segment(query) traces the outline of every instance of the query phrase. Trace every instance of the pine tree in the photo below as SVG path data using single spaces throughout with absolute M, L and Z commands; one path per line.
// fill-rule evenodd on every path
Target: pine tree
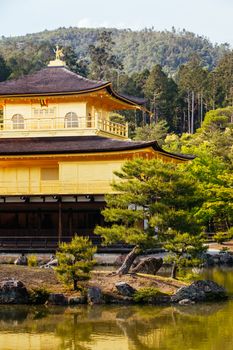
M 86 280 L 90 278 L 90 272 L 95 262 L 93 259 L 93 256 L 96 250 L 96 249 L 88 239 L 80 236 L 75 235 L 70 243 L 64 243 L 64 242 L 59 245 L 59 249 L 56 255 L 58 262 L 58 266 L 55 270 L 62 281 L 67 284 L 73 283 L 74 290 L 78 289 L 78 282 L 81 281 Z
M 11 72 L 10 68 L 7 65 L 3 57 L 0 54 L 0 82 L 6 80 L 9 76 Z
M 218 101 L 219 106 L 233 106 L 233 51 L 231 51 L 231 52 L 225 55 L 220 61 L 214 72 L 216 76 L 216 82 L 218 90 Z
M 170 242 L 175 238 L 171 236 L 171 230 L 184 237 L 184 242 L 189 237 L 196 237 L 197 242 L 199 242 L 199 235 L 201 228 L 194 215 L 202 200 L 196 185 L 196 181 L 190 179 L 178 165 L 171 163 L 165 163 L 159 160 L 151 159 L 153 160 L 135 159 L 124 164 L 121 171 L 115 173 L 122 181 L 114 182 L 113 187 L 115 193 L 106 197 L 107 205 L 102 213 L 109 226 L 103 227 L 97 226 L 94 232 L 103 236 L 106 244 L 121 242 L 135 246 L 127 257 L 117 273 L 122 274 L 128 273 L 133 262 L 137 255 L 144 253 L 148 248 L 152 248 L 158 245 L 158 242 Z
M 134 139 L 137 140 L 147 141 L 156 140 L 161 146 L 163 143 L 168 131 L 168 124 L 163 120 L 162 120 L 157 123 L 153 123 L 140 127 L 135 130 L 136 131 Z
M 186 105 L 187 127 L 189 133 L 193 134 L 196 128 L 200 126 L 203 120 L 205 91 L 207 87 L 207 80 L 208 74 L 207 70 L 202 67 L 202 64 L 200 59 L 197 55 L 193 55 L 190 60 L 187 64 L 181 66 L 178 72 L 177 76 L 177 80 L 179 88 L 181 94 L 183 94 L 183 98 L 187 101 Z
M 89 45 L 89 53 L 91 62 L 90 67 L 90 77 L 97 80 L 112 80 L 113 71 L 120 70 L 123 68 L 120 58 L 112 53 L 113 46 L 116 45 L 112 39 L 112 31 L 104 31 L 99 34 L 97 41 L 97 45 Z
M 89 71 L 88 68 L 88 64 L 87 60 L 83 59 L 79 59 L 75 51 L 71 46 L 68 46 L 63 49 L 64 58 L 64 62 L 65 61 L 70 70 L 77 74 L 79 74 L 82 76 L 87 77 Z

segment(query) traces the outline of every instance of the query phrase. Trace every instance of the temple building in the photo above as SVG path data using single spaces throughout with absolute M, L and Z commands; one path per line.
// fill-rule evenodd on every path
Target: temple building
M 127 126 L 110 121 L 109 114 L 115 110 L 142 110 L 144 100 L 123 95 L 114 91 L 110 82 L 96 81 L 90 80 L 71 72 L 57 54 L 56 59 L 45 68 L 35 73 L 21 78 L 0 83 L 0 110 L 1 114 L 0 127 L 0 251 L 51 251 L 56 248 L 59 241 L 69 241 L 74 233 L 90 236 L 95 244 L 99 242 L 99 237 L 94 236 L 93 231 L 96 224 L 102 223 L 101 210 L 104 206 L 104 195 L 112 191 L 110 184 L 114 178 L 113 171 L 120 169 L 125 160 L 137 157 L 156 158 L 177 162 L 187 161 L 189 157 L 169 153 L 160 148 L 156 141 L 150 142 L 136 142 L 129 140 Z

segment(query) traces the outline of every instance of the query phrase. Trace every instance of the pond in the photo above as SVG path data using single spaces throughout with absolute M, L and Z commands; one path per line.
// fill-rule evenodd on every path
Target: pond
M 20 349 L 25 350 L 61 350 L 65 349 L 90 350 L 147 350 L 151 349 L 170 350 L 217 350 L 221 349 L 232 350 L 233 336 L 232 328 L 233 322 L 233 299 L 226 302 L 183 306 L 162 307 L 148 306 L 86 306 L 70 308 L 53 307 L 0 306 L 0 350 L 7 350 Z M 202 276 L 210 278 L 226 286 L 229 292 L 233 293 L 233 269 L 213 269 L 200 272 Z

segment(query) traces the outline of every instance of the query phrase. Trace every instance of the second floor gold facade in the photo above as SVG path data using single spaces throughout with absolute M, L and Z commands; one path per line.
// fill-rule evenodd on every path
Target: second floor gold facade
M 71 98 L 42 98 L 6 99 L 2 100 L 2 116 L 0 122 L 0 138 L 11 137 L 16 137 L 51 136 L 92 135 L 99 134 L 107 137 L 128 138 L 128 129 L 127 124 L 123 124 L 115 123 L 110 120 L 110 108 L 104 101 L 101 106 L 98 102 L 102 95 L 96 93 L 85 97 L 85 100 L 79 96 L 75 96 Z

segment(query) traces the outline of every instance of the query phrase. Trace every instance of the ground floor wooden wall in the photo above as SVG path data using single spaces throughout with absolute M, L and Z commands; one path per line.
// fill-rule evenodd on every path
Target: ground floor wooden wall
M 19 248 L 28 249 L 38 248 L 39 250 L 56 248 L 59 241 L 69 241 L 76 232 L 78 235 L 89 236 L 95 244 L 100 244 L 100 237 L 94 235 L 94 229 L 97 224 L 103 224 L 103 219 L 101 212 L 104 206 L 104 202 L 68 203 L 55 202 L 51 203 L 0 203 L 0 250 L 18 250 Z

